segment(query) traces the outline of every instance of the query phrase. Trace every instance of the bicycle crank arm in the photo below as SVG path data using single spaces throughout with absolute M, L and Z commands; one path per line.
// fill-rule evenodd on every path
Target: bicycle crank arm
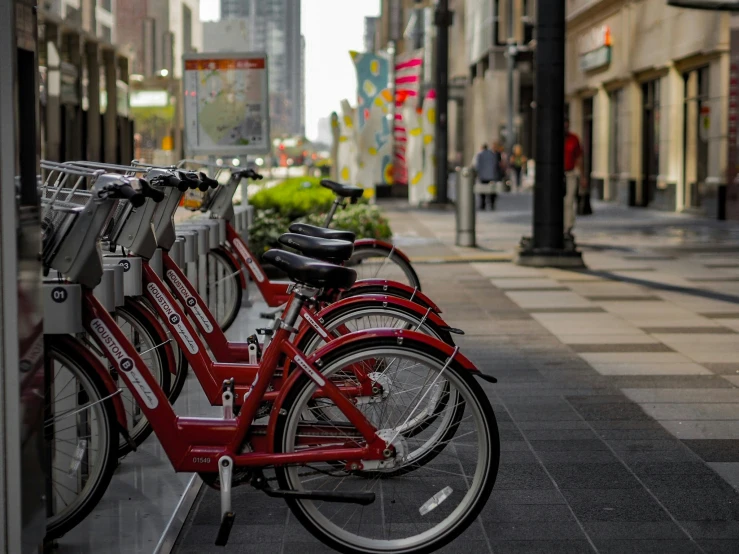
M 451 334 L 464 335 L 466 334 L 463 330 L 456 328 L 445 326 L 446 327 L 441 327 L 442 330 L 447 332 Z
M 271 497 L 278 498 L 289 498 L 298 499 L 317 500 L 327 502 L 335 502 L 368 505 L 375 501 L 375 493 L 370 492 L 345 493 L 322 491 L 307 491 L 279 490 L 264 488 L 263 492 Z

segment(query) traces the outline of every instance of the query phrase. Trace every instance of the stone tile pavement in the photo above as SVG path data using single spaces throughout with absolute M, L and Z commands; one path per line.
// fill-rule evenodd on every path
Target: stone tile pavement
M 647 211 L 626 210 L 595 203 L 596 215 L 578 225 L 577 233 L 589 270 L 580 272 L 524 268 L 504 262 L 462 262 L 471 251 L 453 246 L 453 214 L 389 209 L 400 246 L 421 261 L 434 256 L 447 262 L 417 264 L 424 289 L 442 308 L 447 322 L 467 332 L 458 342 L 466 354 L 500 382 L 485 387 L 495 407 L 502 439 L 501 468 L 494 491 L 478 521 L 447 550 L 475 553 L 738 553 L 739 549 L 739 260 L 739 225 Z M 212 547 L 218 523 L 218 494 L 204 489 L 178 541 L 176 552 L 330 552 L 301 528 L 282 503 L 245 488 L 235 491 L 236 524 L 229 547 Z M 522 195 L 499 198 L 499 212 L 481 214 L 478 221 L 480 244 L 487 251 L 507 255 L 530 226 L 529 199 Z

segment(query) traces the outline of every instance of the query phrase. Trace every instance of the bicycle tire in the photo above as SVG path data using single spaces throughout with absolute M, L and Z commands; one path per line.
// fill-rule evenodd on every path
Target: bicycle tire
M 97 369 L 90 365 L 85 354 L 74 354 L 86 348 L 80 341 L 70 336 L 62 335 L 48 335 L 44 337 L 45 358 L 48 364 L 49 357 L 52 356 L 69 368 L 74 368 L 84 380 L 88 382 L 90 390 L 88 394 L 93 393 L 96 397 L 97 404 L 101 409 L 99 413 L 104 419 L 101 429 L 107 434 L 106 447 L 102 451 L 102 469 L 86 496 L 74 510 L 62 517 L 48 516 L 45 540 L 49 541 L 61 537 L 82 522 L 96 506 L 108 488 L 118 463 L 117 449 L 118 445 L 118 437 L 116 412 L 109 392 L 98 373 Z M 51 448 L 47 444 L 47 452 L 52 452 Z M 45 428 L 50 424 L 45 423 Z
M 208 272 L 209 278 L 211 273 L 211 264 L 219 265 L 224 268 L 226 276 L 220 279 L 231 283 L 229 290 L 233 293 L 227 304 L 222 317 L 216 312 L 219 310 L 213 311 L 213 303 L 210 298 L 210 283 L 208 284 L 209 290 L 208 307 L 214 315 L 222 331 L 229 329 L 238 315 L 242 304 L 243 291 L 239 277 L 240 267 L 234 264 L 233 260 L 223 253 L 216 249 L 208 252 Z
M 371 258 L 377 258 L 382 257 L 387 259 L 389 263 L 393 264 L 398 267 L 407 280 L 407 284 L 422 291 L 421 282 L 414 268 L 405 259 L 386 247 L 375 244 L 364 244 L 362 245 L 355 245 L 352 257 L 347 261 L 345 265 L 358 270 L 364 260 Z M 382 270 L 386 263 L 384 261 L 376 274 L 369 276 L 364 276 L 358 271 L 358 279 L 371 278 L 380 278 L 394 280 L 400 280 L 393 277 L 382 277 L 377 274 Z
M 318 510 L 310 500 L 287 498 L 286 502 L 292 513 L 309 532 L 322 542 L 337 551 L 350 554 L 416 554 L 433 552 L 450 543 L 470 526 L 480 513 L 491 493 L 498 473 L 500 453 L 500 442 L 496 418 L 487 396 L 471 374 L 454 360 L 447 362 L 445 354 L 429 345 L 407 341 L 400 347 L 393 339 L 377 338 L 363 345 L 369 352 L 380 349 L 394 353 L 413 351 L 415 355 L 434 361 L 438 365 L 443 364 L 448 377 L 466 389 L 469 396 L 468 407 L 475 409 L 479 435 L 482 439 L 479 457 L 485 458 L 480 473 L 472 477 L 476 485 L 468 504 L 460 514 L 453 513 L 449 526 L 431 536 L 418 539 L 425 542 L 405 547 L 371 548 L 356 541 L 352 544 L 341 531 L 332 533 L 328 526 L 324 527 L 315 514 Z M 274 449 L 276 453 L 293 451 L 290 433 L 295 434 L 296 418 L 302 418 L 305 410 L 299 402 L 310 396 L 315 386 L 306 375 L 302 375 L 287 394 L 276 423 Z M 299 490 L 295 467 L 275 467 L 278 484 L 282 490 Z M 339 348 L 323 357 L 325 371 L 330 374 L 341 362 L 342 356 L 359 356 L 359 350 L 355 344 L 351 351 Z
M 167 339 L 171 341 L 166 346 L 171 348 L 176 364 L 176 370 L 172 377 L 168 397 L 171 404 L 175 403 L 182 391 L 187 380 L 189 372 L 189 364 L 185 356 L 182 352 L 177 343 L 169 332 L 166 324 L 162 323 L 161 319 L 151 306 L 148 300 L 144 297 L 126 297 L 126 306 L 132 309 L 141 309 L 146 310 L 158 320 L 167 334 Z
M 166 395 L 170 394 L 172 369 L 170 365 L 170 360 L 164 350 L 170 345 L 168 336 L 162 336 L 159 329 L 151 323 L 148 317 L 139 310 L 131 308 L 129 304 L 117 308 L 115 316 L 127 320 L 128 325 L 135 325 L 139 327 L 136 332 L 145 334 L 151 346 L 161 345 L 154 350 L 158 359 L 159 369 L 157 380 L 162 390 Z M 130 441 L 120 440 L 118 450 L 119 457 L 125 456 L 133 450 L 131 442 L 138 448 L 151 434 L 153 430 L 147 419 L 143 415 L 141 420 L 133 428 L 129 429 Z

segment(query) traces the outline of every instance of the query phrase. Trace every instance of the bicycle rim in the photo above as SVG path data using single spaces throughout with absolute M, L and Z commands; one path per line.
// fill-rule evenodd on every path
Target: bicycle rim
M 46 496 L 47 510 L 47 539 L 59 537 L 78 524 L 90 513 L 107 488 L 116 466 L 115 417 L 110 394 L 93 371 L 72 358 L 73 353 L 67 348 L 63 351 L 51 341 L 46 341 L 47 375 L 52 376 L 47 385 L 45 428 L 50 478 Z
M 375 360 L 385 357 L 409 362 L 409 367 L 423 364 L 429 372 L 420 378 L 429 385 L 443 375 L 465 406 L 465 414 L 459 421 L 453 435 L 437 445 L 440 450 L 434 460 L 418 467 L 410 474 L 393 475 L 381 470 L 353 472 L 337 468 L 337 463 L 313 464 L 308 468 L 299 466 L 276 468 L 281 487 L 290 490 L 332 490 L 338 492 L 372 491 L 376 494 L 375 502 L 367 506 L 359 506 L 290 499 L 287 504 L 305 527 L 325 543 L 342 552 L 393 553 L 430 552 L 448 543 L 474 521 L 490 493 L 497 473 L 499 450 L 497 428 L 491 406 L 478 385 L 451 366 L 446 367 L 444 361 L 417 348 L 379 346 L 364 350 L 327 364 L 325 373 L 329 376 L 349 365 L 368 359 Z M 321 444 L 325 445 L 330 426 L 327 422 L 312 418 L 311 398 L 316 386 L 305 379 L 302 388 L 291 394 L 287 415 L 279 423 L 277 451 L 290 452 L 310 447 L 311 430 L 305 426 L 318 421 L 322 426 Z M 385 409 L 380 434 L 396 435 L 391 419 L 403 422 L 413 415 L 415 400 L 399 404 L 406 407 L 394 413 Z M 363 439 L 345 419 L 332 422 L 337 443 L 363 444 Z M 400 432 L 393 443 L 399 452 L 411 452 L 413 441 L 422 441 L 423 437 L 404 437 Z M 420 390 L 407 389 L 417 399 Z M 430 428 L 423 432 L 431 435 L 435 432 Z M 448 402 L 447 409 L 455 408 Z

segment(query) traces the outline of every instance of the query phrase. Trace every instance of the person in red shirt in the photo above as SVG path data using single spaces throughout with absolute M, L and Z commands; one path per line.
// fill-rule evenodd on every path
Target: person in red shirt
M 564 124 L 565 135 L 564 150 L 564 168 L 565 172 L 569 172 L 574 171 L 579 168 L 582 157 L 582 150 L 578 136 L 570 131 L 570 124 L 569 119 L 565 119 Z

